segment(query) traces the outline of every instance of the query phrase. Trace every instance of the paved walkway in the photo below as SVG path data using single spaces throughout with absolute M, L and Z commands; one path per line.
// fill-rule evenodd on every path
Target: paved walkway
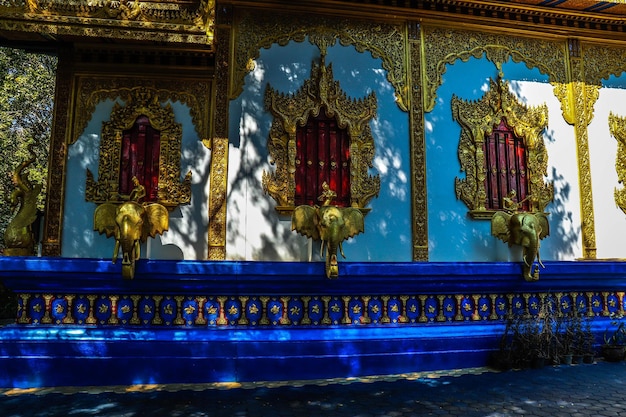
M 41 416 L 186 416 L 271 417 L 294 416 L 300 417 L 341 416 L 361 417 L 372 416 L 436 416 L 491 417 L 522 416 L 579 417 L 626 416 L 626 363 L 611 363 L 599 362 L 591 365 L 552 366 L 537 370 L 521 370 L 498 373 L 485 368 L 358 379 L 268 383 L 148 386 L 17 390 L 0 389 L 0 417 Z

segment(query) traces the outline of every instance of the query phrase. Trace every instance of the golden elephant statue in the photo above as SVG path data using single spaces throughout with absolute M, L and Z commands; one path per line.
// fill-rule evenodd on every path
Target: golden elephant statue
M 338 278 L 337 248 L 344 259 L 345 257 L 342 247 L 343 241 L 360 233 L 364 232 L 364 215 L 358 208 L 346 207 L 339 207 L 332 205 L 314 206 L 302 205 L 295 208 L 292 215 L 292 229 L 303 235 L 316 240 L 321 240 L 320 256 L 324 257 L 324 249 L 326 245 L 326 257 L 325 266 L 327 278 Z
M 94 212 L 94 227 L 100 234 L 105 233 L 107 237 L 115 237 L 116 241 L 113 256 L 113 263 L 116 262 L 120 248 L 123 254 L 122 263 L 122 276 L 128 280 L 134 278 L 135 261 L 140 258 L 140 244 L 146 241 L 148 236 L 154 238 L 157 234 L 161 234 L 169 229 L 169 217 L 168 210 L 159 203 L 141 204 L 135 201 L 128 201 L 121 204 L 105 203 L 98 206 Z
M 546 214 L 540 212 L 536 213 L 526 212 L 515 212 L 511 213 L 503 211 L 499 211 L 493 214 L 491 222 L 491 231 L 492 235 L 507 243 L 509 247 L 513 245 L 521 245 L 523 249 L 523 276 L 526 281 L 537 281 L 539 278 L 539 265 L 533 271 L 533 267 L 536 257 L 540 266 L 544 267 L 541 261 L 539 253 L 540 244 L 540 240 L 549 235 L 549 223 Z

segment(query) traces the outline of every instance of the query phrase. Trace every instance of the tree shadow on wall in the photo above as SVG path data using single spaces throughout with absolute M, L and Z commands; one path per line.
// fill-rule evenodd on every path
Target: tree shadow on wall
M 544 258 L 557 260 L 571 258 L 575 253 L 574 247 L 576 248 L 580 239 L 581 231 L 581 226 L 574 223 L 573 213 L 567 210 L 567 203 L 570 199 L 571 187 L 569 183 L 563 175 L 558 173 L 557 168 L 552 168 L 552 175 L 554 186 L 554 199 L 552 203 L 553 209 L 550 213 L 548 220 L 550 224 L 550 234 L 549 238 L 552 243 L 548 249 L 548 253 L 544 253 Z

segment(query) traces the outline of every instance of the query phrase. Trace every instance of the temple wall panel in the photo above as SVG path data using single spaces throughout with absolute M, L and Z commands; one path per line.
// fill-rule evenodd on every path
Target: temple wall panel
M 312 60 L 320 60 L 319 49 L 308 42 L 297 43 L 292 42 L 285 46 L 276 45 L 260 51 L 260 56 L 255 62 L 255 69 L 246 76 L 243 92 L 231 103 L 230 114 L 229 187 L 227 241 L 227 259 L 266 260 L 319 260 L 319 248 L 313 249 L 306 238 L 291 231 L 291 218 L 276 212 L 274 200 L 263 192 L 261 181 L 263 171 L 274 171 L 267 150 L 267 143 L 272 116 L 264 107 L 263 98 L 268 84 L 282 93 L 290 94 L 297 90 L 310 75 Z M 380 59 L 373 59 L 369 52 L 356 52 L 354 47 L 337 45 L 327 49 L 326 64 L 332 64 L 335 78 L 349 97 L 360 98 L 374 91 L 378 102 L 378 112 L 371 124 L 376 150 L 371 174 L 381 176 L 380 196 L 371 200 L 365 222 L 365 233 L 345 242 L 344 249 L 347 259 L 357 261 L 411 261 L 410 206 L 410 160 L 408 134 L 408 114 L 399 109 L 395 102 L 393 89 L 386 79 L 386 71 L 382 69 Z
M 485 58 L 477 59 L 473 58 L 466 62 L 458 61 L 446 68 L 441 86 L 437 91 L 437 101 L 434 110 L 425 114 L 426 130 L 427 180 L 429 223 L 429 259 L 433 261 L 518 261 L 521 256 L 520 247 L 510 247 L 491 236 L 489 220 L 474 220 L 467 215 L 468 209 L 454 194 L 454 179 L 466 177 L 459 164 L 458 145 L 462 127 L 453 120 L 450 101 L 453 94 L 466 100 L 479 100 L 488 87 L 488 79 L 497 77 L 498 71 L 496 66 Z M 572 127 L 563 120 L 560 101 L 554 96 L 552 84 L 537 70 L 528 69 L 525 64 L 508 62 L 502 66 L 503 77 L 509 80 L 511 88 L 522 102 L 530 106 L 547 104 L 549 124 L 543 136 L 548 150 L 548 165 L 546 180 L 554 183 L 555 199 L 547 208 L 551 230 L 550 237 L 542 241 L 541 254 L 543 260 L 571 260 L 581 257 L 580 206 L 575 136 Z
M 141 252 L 143 258 L 164 259 L 204 259 L 208 250 L 207 243 L 208 226 L 207 213 L 207 205 L 210 182 L 209 177 L 210 152 L 199 139 L 188 106 L 182 103 L 167 100 L 163 105 L 168 103 L 172 106 L 176 121 L 182 125 L 181 172 L 192 172 L 192 204 L 178 206 L 170 213 L 169 230 L 162 235 L 147 241 L 143 244 Z M 105 100 L 97 104 L 89 123 L 76 142 L 69 146 L 64 218 L 63 241 L 61 256 L 71 258 L 108 258 L 112 256 L 114 241 L 94 230 L 94 221 L 93 216 L 96 204 L 85 200 L 86 169 L 98 176 L 98 155 L 102 129 L 102 123 L 108 120 L 115 102 L 123 106 L 124 102 L 119 97 L 114 100 Z
M 616 258 L 626 258 L 626 251 L 623 244 L 623 237 L 626 233 L 626 217 L 624 213 L 616 204 L 614 194 L 616 189 L 623 189 L 623 184 L 620 184 L 616 167 L 616 159 L 618 155 L 618 140 L 611 134 L 609 126 L 609 114 L 612 113 L 621 118 L 626 117 L 626 112 L 621 104 L 626 101 L 626 76 L 612 77 L 612 82 L 608 83 L 601 88 L 598 99 L 594 107 L 594 117 L 589 126 L 589 148 L 592 178 L 593 202 L 595 217 L 595 226 L 597 242 L 597 259 Z

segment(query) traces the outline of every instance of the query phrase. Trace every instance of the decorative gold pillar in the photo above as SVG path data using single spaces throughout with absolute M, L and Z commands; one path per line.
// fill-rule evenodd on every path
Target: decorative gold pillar
M 588 83 L 585 78 L 584 57 L 583 50 L 577 39 L 570 39 L 569 44 L 569 54 L 568 59 L 569 67 L 568 82 L 563 85 L 555 85 L 555 93 L 561 102 L 564 120 L 574 126 L 576 141 L 578 160 L 582 225 L 583 257 L 587 259 L 596 259 L 596 245 L 595 226 L 593 202 L 591 172 L 589 149 L 588 127 L 594 116 L 593 109 L 599 95 L 600 86 Z
M 410 75 L 407 81 L 407 88 L 410 93 L 409 111 L 410 123 L 410 146 L 412 179 L 411 183 L 413 200 L 412 213 L 413 261 L 428 261 L 428 226 L 426 172 L 424 122 L 424 75 L 422 63 L 424 59 L 423 36 L 420 25 L 415 22 L 410 22 L 407 26 L 407 71 Z
M 228 172 L 228 160 L 229 92 L 231 67 L 230 63 L 231 47 L 232 7 L 227 5 L 219 8 L 219 13 L 216 17 L 217 22 L 216 29 L 217 34 L 215 68 L 215 102 L 213 114 L 213 121 L 214 131 L 210 143 L 205 142 L 205 146 L 211 149 L 210 188 L 208 207 L 209 224 L 208 235 L 208 260 L 224 260 L 226 256 L 226 204 Z
M 71 50 L 61 49 L 58 56 L 54 105 L 48 164 L 48 178 L 45 211 L 45 220 L 42 243 L 42 256 L 61 256 L 61 239 L 63 223 L 63 209 L 67 156 L 67 144 L 71 139 L 71 124 L 72 92 L 74 88 L 73 66 Z

